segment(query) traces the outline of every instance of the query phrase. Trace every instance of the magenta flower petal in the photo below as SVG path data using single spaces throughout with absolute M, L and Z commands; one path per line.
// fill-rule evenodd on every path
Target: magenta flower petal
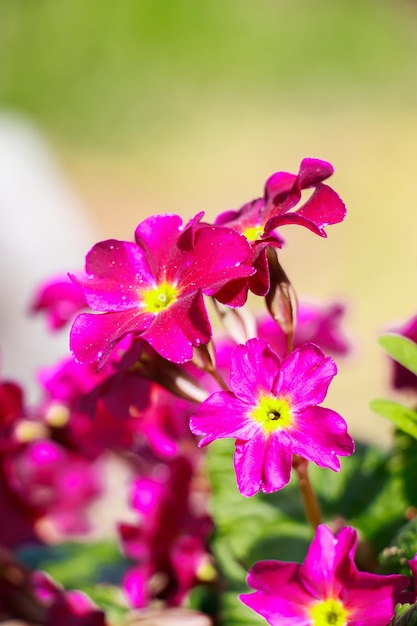
M 326 467 L 338 472 L 340 468 L 340 462 L 336 455 L 349 456 L 354 452 L 354 442 L 347 432 L 347 425 L 340 415 L 330 409 L 315 406 L 307 409 L 297 414 L 297 427 L 291 433 L 293 452 L 314 463 L 321 467 Z
M 86 302 L 93 310 L 102 311 L 116 311 L 125 310 L 137 306 L 139 300 L 138 287 L 143 284 L 152 285 L 153 277 L 146 258 L 142 250 L 135 243 L 113 240 L 107 240 L 95 245 L 86 257 L 86 279 L 73 278 L 82 288 Z M 140 283 L 138 284 L 138 276 L 140 276 Z
M 257 432 L 258 428 L 254 421 L 247 417 L 249 407 L 230 392 L 218 392 L 213 394 L 202 404 L 196 409 L 190 419 L 190 427 L 193 433 L 204 437 L 199 442 L 199 446 L 204 446 L 219 438 L 233 438 L 235 437 L 247 440 L 251 439 Z M 218 419 L 218 415 L 222 415 L 222 420 Z
M 352 610 L 352 625 L 367 623 L 366 626 L 377 626 L 388 624 L 387 615 L 392 616 L 393 608 L 398 602 L 401 595 L 405 588 L 405 577 L 396 575 L 385 576 L 382 582 L 378 576 L 362 572 L 356 576 L 356 581 L 353 579 L 348 591 L 345 591 L 344 600 L 347 608 Z
M 250 570 L 247 579 L 248 586 L 259 591 L 251 594 L 242 594 L 238 597 L 243 603 L 264 617 L 268 624 L 275 626 L 296 624 L 298 626 L 311 626 L 311 620 L 306 609 L 313 601 L 308 591 L 301 586 L 298 581 L 300 565 L 296 563 L 288 563 L 276 561 L 261 561 L 254 564 Z M 285 594 L 278 595 L 277 590 L 285 589 Z
M 261 488 L 263 483 L 263 476 L 262 476 L 265 453 L 265 445 L 263 439 L 262 434 L 259 433 L 251 439 L 251 444 L 249 447 L 246 442 L 238 440 L 236 442 L 234 461 L 234 467 L 236 475 L 237 483 L 240 493 L 246 497 L 250 497 L 257 493 Z
M 276 201 L 287 196 L 294 187 L 294 185 L 297 181 L 297 176 L 293 174 L 285 172 L 276 172 L 267 179 L 265 186 L 265 198 L 271 201 Z
M 265 440 L 264 433 L 258 432 L 250 441 L 242 442 L 237 440 L 234 464 L 238 480 L 238 488 L 244 496 L 249 497 L 261 490 L 265 493 L 271 493 L 284 487 L 290 481 L 292 455 L 291 450 L 291 442 L 288 436 L 284 433 L 280 436 L 271 436 Z
M 49 329 L 53 331 L 57 330 L 61 328 L 75 317 L 75 314 L 82 310 L 86 305 L 81 287 L 68 279 L 68 275 L 49 280 L 38 288 L 30 308 L 31 312 L 36 313 L 41 312 L 45 313 Z
M 201 227 L 196 234 L 194 251 L 195 261 L 188 279 L 198 282 L 205 294 L 212 295 L 229 282 L 232 268 L 234 280 L 252 275 L 256 272 L 247 262 L 250 255 L 250 248 L 245 237 L 234 230 L 218 226 Z M 185 277 L 184 284 L 188 283 Z
M 271 390 L 274 386 L 280 370 L 280 362 L 276 355 L 263 340 L 253 339 L 248 341 L 245 345 L 238 345 L 234 352 L 231 364 L 231 370 L 230 374 L 231 386 L 237 396 L 252 406 L 255 402 L 260 389 Z
M 328 237 L 324 229 L 328 225 L 342 222 L 346 214 L 346 209 L 344 204 L 336 192 L 331 188 L 326 185 L 319 185 L 313 194 L 301 208 L 293 212 L 288 212 L 276 215 L 272 215 L 265 225 L 265 235 L 267 236 L 275 229 L 281 226 L 291 224 L 304 226 L 316 234 L 323 237 Z
M 316 188 L 313 194 L 298 211 L 299 215 L 312 223 L 321 231 L 321 235 L 326 236 L 324 229 L 325 226 L 342 222 L 346 215 L 346 208 L 343 202 L 337 193 L 330 187 L 324 184 L 320 184 Z
M 137 309 L 132 310 L 110 313 L 99 315 L 85 313 L 79 315 L 74 322 L 70 334 L 70 347 L 77 360 L 81 363 L 90 363 L 96 361 L 100 364 L 103 363 L 117 342 L 126 335 L 131 332 L 145 330 L 151 323 L 153 316 L 150 314 L 140 315 Z
M 301 410 L 313 404 L 320 404 L 324 399 L 327 393 L 328 387 L 332 379 L 337 374 L 337 368 L 335 362 L 329 357 L 325 357 L 322 351 L 315 344 L 302 344 L 304 345 L 293 351 L 283 362 L 279 382 L 279 389 L 281 394 L 285 396 L 291 396 L 292 404 L 297 406 L 297 410 Z
M 335 537 L 326 525 L 320 525 L 317 529 L 299 573 L 300 578 L 303 582 L 303 585 L 313 597 L 339 597 L 343 591 L 345 580 L 355 572 L 353 559 L 357 543 L 357 532 L 351 527 L 343 527 Z M 319 570 L 320 576 L 316 575 Z
M 300 164 L 298 176 L 301 188 L 313 187 L 324 180 L 330 177 L 334 172 L 333 166 L 328 162 L 319 159 L 309 158 L 304 158 Z
M 192 257 L 189 253 L 189 249 L 182 251 L 177 245 L 178 240 L 183 230 L 181 217 L 177 215 L 155 215 L 147 218 L 138 225 L 135 232 L 135 239 L 148 265 L 152 279 L 158 282 L 165 278 L 172 279 L 178 270 L 178 265 L 184 266 L 192 262 Z

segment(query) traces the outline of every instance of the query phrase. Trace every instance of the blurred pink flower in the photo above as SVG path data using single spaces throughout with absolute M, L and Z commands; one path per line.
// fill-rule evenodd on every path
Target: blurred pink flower
M 49 329 L 53 331 L 58 330 L 74 319 L 76 314 L 86 307 L 82 291 L 79 285 L 71 281 L 68 276 L 60 276 L 55 278 L 50 279 L 39 286 L 36 292 L 30 308 L 31 312 L 36 313 L 44 313 L 46 318 Z
M 304 343 L 312 342 L 328 353 L 335 355 L 346 355 L 349 350 L 349 344 L 342 330 L 341 323 L 345 310 L 344 306 L 340 303 L 316 304 L 301 301 L 297 308 L 294 339 L 294 347 L 299 347 Z M 257 319 L 257 335 L 268 342 L 273 350 L 282 358 L 287 354 L 287 338 L 284 332 L 269 314 L 265 314 Z
M 153 597 L 163 598 L 169 606 L 177 606 L 182 602 L 185 596 L 198 581 L 200 572 L 211 562 L 205 546 L 213 525 L 204 506 L 197 506 L 198 497 L 193 482 L 195 474 L 197 458 L 191 459 L 185 456 L 174 459 L 162 466 L 157 467 L 151 477 L 143 477 L 134 482 L 132 492 L 132 507 L 140 516 L 139 524 L 120 523 L 119 530 L 124 553 L 136 563 L 125 573 L 123 587 L 131 605 L 136 608 L 147 606 Z

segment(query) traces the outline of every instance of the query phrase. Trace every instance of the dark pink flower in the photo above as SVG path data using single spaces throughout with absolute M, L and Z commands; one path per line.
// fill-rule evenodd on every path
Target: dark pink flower
M 102 486 L 98 468 L 78 454 L 67 450 L 57 443 L 46 440 L 36 440 L 24 447 L 7 461 L 7 472 L 8 482 L 13 492 L 20 500 L 23 506 L 31 510 L 35 520 L 51 523 L 56 531 L 61 535 L 83 533 L 90 529 L 86 513 L 87 506 L 101 494 Z
M 354 452 L 354 444 L 347 432 L 346 423 L 340 415 L 329 409 L 317 406 L 324 400 L 329 385 L 337 370 L 334 361 L 313 344 L 305 344 L 288 355 L 282 362 L 262 339 L 251 339 L 244 345 L 237 346 L 231 357 L 230 392 L 216 392 L 200 405 L 189 420 L 192 433 L 204 436 L 198 445 L 203 446 L 219 438 L 237 438 L 234 463 L 239 491 L 246 496 L 252 496 L 260 489 L 267 493 L 278 490 L 287 484 L 290 478 L 293 453 L 324 467 L 337 471 L 341 468 L 337 455 L 346 456 Z
M 193 485 L 195 463 L 186 457 L 178 457 L 169 463 L 156 469 L 153 476 L 137 479 L 134 483 L 132 493 L 132 506 L 141 518 L 137 525 L 124 523 L 118 525 L 124 554 L 135 561 L 135 565 L 126 572 L 123 581 L 123 587 L 131 605 L 136 608 L 146 606 L 153 597 L 163 598 L 171 606 L 180 604 L 185 596 L 196 583 L 202 570 L 206 569 L 210 562 L 210 558 L 206 550 L 206 545 L 212 524 L 203 504 L 204 500 Z M 155 586 L 151 581 L 159 581 L 159 587 Z
M 401 594 L 410 584 L 409 578 L 401 575 L 384 576 L 358 571 L 353 560 L 357 539 L 357 532 L 351 527 L 342 528 L 335 537 L 327 526 L 319 525 L 303 564 L 270 560 L 257 562 L 251 569 L 248 576 L 248 585 L 257 591 L 251 594 L 242 594 L 239 600 L 264 617 L 268 624 L 274 626 L 385 626 L 393 616 L 394 608 Z
M 334 190 L 323 183 L 333 172 L 332 164 L 316 159 L 306 158 L 301 161 L 297 175 L 284 172 L 275 172 L 265 183 L 264 196 L 246 204 L 236 211 L 226 211 L 218 216 L 216 223 L 232 228 L 243 234 L 251 244 L 251 262 L 257 271 L 252 277 L 235 280 L 233 306 L 240 306 L 244 303 L 248 288 L 258 295 L 265 295 L 269 290 L 268 264 L 266 250 L 268 246 L 282 247 L 283 239 L 274 231 L 279 227 L 290 224 L 301 225 L 322 237 L 326 237 L 325 226 L 342 222 L 346 213 L 345 205 Z M 299 202 L 305 189 L 314 189 L 313 193 L 301 207 L 295 208 Z M 221 289 L 216 297 L 225 304 L 225 295 Z
M 68 322 L 72 321 L 76 314 L 86 307 L 82 291 L 79 285 L 73 282 L 66 276 L 62 276 L 51 279 L 39 286 L 31 306 L 31 311 L 34 313 L 42 312 L 46 314 L 47 323 L 50 330 L 57 330 L 65 326 Z
M 36 599 L 42 604 L 43 612 L 45 616 L 42 623 L 46 626 L 93 626 L 106 626 L 107 622 L 104 614 L 85 593 L 77 590 L 65 590 L 44 572 L 40 571 L 34 571 L 31 577 L 31 582 Z
M 337 223 L 344 219 L 346 211 L 345 207 L 339 196 L 328 186 L 321 182 L 331 176 L 334 170 L 330 163 L 316 159 L 304 158 L 300 164 L 298 175 L 282 172 L 277 172 L 271 175 L 266 182 L 263 197 L 244 205 L 237 211 L 228 211 L 220 215 L 215 222 L 234 228 L 243 234 L 251 241 L 257 241 L 269 236 L 278 227 L 288 224 L 296 224 L 304 226 L 322 237 L 326 237 L 325 226 Z M 300 207 L 293 211 L 301 198 L 303 189 L 314 188 L 313 195 Z M 275 243 L 279 245 L 283 242 L 278 239 Z
M 178 215 L 159 215 L 148 218 L 137 227 L 135 234 L 136 243 L 110 240 L 96 244 L 86 257 L 87 279 L 73 279 L 81 286 L 85 300 L 90 308 L 103 314 L 82 314 L 77 317 L 71 331 L 71 348 L 78 361 L 103 363 L 116 343 L 129 333 L 139 334 L 150 343 L 157 352 L 170 361 L 180 363 L 190 360 L 193 355 L 193 347 L 207 343 L 211 337 L 211 329 L 202 294 L 213 295 L 233 279 L 251 275 L 255 271 L 246 262 L 250 250 L 246 239 L 231 229 L 198 224 L 203 214 L 199 214 L 184 228 Z
M 5 451 L 15 447 L 13 432 L 18 421 L 23 416 L 25 411 L 23 390 L 18 384 L 13 381 L 4 381 L 0 383 L 0 453 L 4 453 Z

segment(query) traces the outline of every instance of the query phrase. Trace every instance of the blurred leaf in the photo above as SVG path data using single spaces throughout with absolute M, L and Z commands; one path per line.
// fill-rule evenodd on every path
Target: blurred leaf
M 104 540 L 96 543 L 83 543 L 69 542 L 54 546 L 32 546 L 21 549 L 18 554 L 20 560 L 33 569 L 45 571 L 66 588 L 82 590 L 102 582 L 118 584 L 127 566 L 128 562 L 120 553 L 119 547 L 115 541 Z
M 105 612 L 108 623 L 114 626 L 121 626 L 125 621 L 127 613 L 131 610 L 126 601 L 120 588 L 113 585 L 103 584 L 83 588 L 83 590 L 95 603 L 99 608 Z
M 395 613 L 393 618 L 389 625 L 390 626 L 417 626 L 417 604 L 409 605 L 411 604 L 398 604 L 395 609 Z
M 417 439 L 417 412 L 391 400 L 375 399 L 370 404 L 370 408 L 375 412 L 391 421 L 398 428 L 414 438 Z
M 391 333 L 380 337 L 378 341 L 382 348 L 396 361 L 416 375 L 417 375 L 417 344 L 411 340 L 401 335 Z
M 409 576 L 410 572 L 408 561 L 414 558 L 417 551 L 417 518 L 414 518 L 400 529 L 388 547 L 383 550 L 379 557 L 380 566 L 379 571 L 384 574 L 399 573 Z

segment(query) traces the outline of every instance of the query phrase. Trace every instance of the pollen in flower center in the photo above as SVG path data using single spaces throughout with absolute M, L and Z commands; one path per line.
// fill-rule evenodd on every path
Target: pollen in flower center
M 256 225 L 258 226 L 249 227 L 244 230 L 243 233 L 247 240 L 251 242 L 260 239 L 264 231 L 264 227 L 261 225 Z
M 175 301 L 178 291 L 175 286 L 165 281 L 153 289 L 142 292 L 143 303 L 144 311 L 151 313 L 157 313 L 166 308 Z
M 292 415 L 290 406 L 288 402 L 285 398 L 278 398 L 272 395 L 262 394 L 259 398 L 256 407 L 250 412 L 250 417 L 260 424 L 268 434 L 278 429 L 284 429 L 290 426 L 292 422 Z
M 328 599 L 318 603 L 311 609 L 311 626 L 346 626 L 347 622 L 348 614 L 343 605 L 339 600 L 332 599 Z

